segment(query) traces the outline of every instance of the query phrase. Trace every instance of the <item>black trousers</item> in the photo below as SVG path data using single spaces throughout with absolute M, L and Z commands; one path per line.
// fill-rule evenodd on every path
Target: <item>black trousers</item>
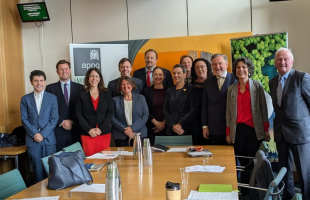
M 298 175 L 303 197 L 304 200 L 310 199 L 310 159 L 309 153 L 310 147 L 310 143 L 298 144 L 292 144 L 286 141 L 282 135 L 282 142 L 276 143 L 279 159 L 279 168 L 285 167 L 287 168 L 287 172 L 283 179 L 284 184 L 285 182 L 285 187 L 283 191 L 283 200 L 291 199 L 295 193 L 292 166 L 293 158 L 295 163 Z
M 260 145 L 263 140 L 258 140 L 256 134 L 254 127 L 249 126 L 243 123 L 239 123 L 241 124 L 237 124 L 235 141 L 234 145 L 235 155 L 253 157 L 255 157 L 255 155 L 258 150 Z M 250 173 L 245 171 L 241 173 L 241 183 L 243 183 L 248 184 L 250 180 Z M 238 158 L 239 162 L 240 162 L 241 166 L 247 166 L 250 162 L 252 160 L 245 158 Z M 241 188 L 241 193 L 246 195 L 249 191 L 245 188 Z

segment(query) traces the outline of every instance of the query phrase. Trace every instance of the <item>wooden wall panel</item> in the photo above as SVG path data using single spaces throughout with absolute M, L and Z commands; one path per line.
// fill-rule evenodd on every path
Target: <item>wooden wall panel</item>
M 0 113 L 0 132 L 7 132 L 11 133 L 13 129 L 17 126 L 21 125 L 20 114 L 20 99 L 25 93 L 24 67 L 23 66 L 22 38 L 21 29 L 21 22 L 16 5 L 20 0 L 0 0 L 0 80 L 0 106 L 1 104 Z

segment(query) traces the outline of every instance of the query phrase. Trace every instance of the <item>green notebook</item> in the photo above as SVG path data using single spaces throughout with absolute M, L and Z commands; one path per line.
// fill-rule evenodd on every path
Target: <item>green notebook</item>
M 230 184 L 200 184 L 199 189 L 198 191 L 201 192 L 232 192 L 232 185 Z

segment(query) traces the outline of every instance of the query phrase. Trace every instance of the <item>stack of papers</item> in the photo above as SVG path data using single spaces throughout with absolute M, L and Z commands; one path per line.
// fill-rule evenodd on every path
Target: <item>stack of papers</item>
M 81 185 L 71 190 L 70 190 L 69 194 L 71 198 L 71 192 L 82 192 L 99 193 L 105 193 L 105 184 L 92 184 L 90 185 L 85 184 Z
M 189 195 L 188 198 L 188 200 L 192 199 L 199 200 L 238 200 L 238 193 L 237 191 L 227 192 L 202 192 L 194 191 L 192 190 Z
M 102 152 L 94 154 L 88 157 L 85 158 L 89 159 L 113 159 L 117 157 L 121 152 L 119 151 L 102 151 Z M 122 152 L 122 154 L 125 156 L 133 156 L 133 152 L 123 151 Z
M 218 166 L 212 165 L 208 165 L 204 166 L 200 165 L 197 165 L 193 166 L 186 167 L 186 170 L 188 170 L 188 172 L 201 172 L 218 173 L 222 173 L 224 171 L 225 167 Z
M 171 148 L 166 152 L 186 152 L 187 148 Z
M 48 197 L 42 197 L 34 198 L 30 198 L 18 199 L 21 200 L 58 200 L 59 198 L 59 196 L 50 196 Z M 17 199 L 12 199 L 15 200 L 19 200 Z

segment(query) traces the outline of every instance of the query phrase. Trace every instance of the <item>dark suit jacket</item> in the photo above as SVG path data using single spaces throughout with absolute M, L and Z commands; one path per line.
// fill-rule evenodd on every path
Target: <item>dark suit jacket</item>
M 206 80 L 204 84 L 202 102 L 201 116 L 202 122 L 202 126 L 208 126 L 210 136 L 211 135 L 226 136 L 226 110 L 227 92 L 228 87 L 236 81 L 234 76 L 231 73 L 227 72 L 227 75 L 223 84 L 219 91 L 216 75 Z
M 277 92 L 278 81 L 279 75 L 275 76 L 269 83 L 272 100 L 275 113 L 274 124 L 274 136 L 275 142 L 281 142 L 283 136 L 287 143 L 297 144 L 310 143 L 310 111 L 309 113 L 310 105 L 310 78 L 309 74 L 292 69 L 284 86 L 283 91 L 281 103 L 281 107 L 278 106 L 277 101 L 277 97 L 276 90 Z
M 78 124 L 77 118 L 75 114 L 75 109 L 76 99 L 78 91 L 82 89 L 83 87 L 82 85 L 71 81 L 70 86 L 70 95 L 69 104 L 67 105 L 63 94 L 60 81 L 58 81 L 58 82 L 50 84 L 46 86 L 46 91 L 51 93 L 55 95 L 57 98 L 59 119 L 55 128 L 55 135 L 61 135 L 61 137 L 57 137 L 57 139 L 60 139 L 69 141 L 73 143 L 80 135 L 80 128 Z M 71 130 L 65 130 L 64 128 L 60 127 L 60 124 L 64 121 L 62 120 L 66 120 L 69 119 L 73 121 L 74 123 Z
M 135 71 L 134 70 L 133 77 L 135 77 L 142 80 L 143 82 L 143 88 L 146 88 L 147 86 L 146 78 L 146 74 L 145 67 L 144 67 L 140 69 L 139 69 Z M 169 88 L 174 85 L 172 78 L 171 72 L 168 70 L 163 68 L 164 74 L 164 78 L 163 83 L 164 87 Z
M 116 96 L 120 96 L 121 95 L 120 91 L 119 93 L 117 87 L 118 87 L 119 81 L 120 78 L 118 78 L 113 80 L 108 83 L 108 90 L 112 97 L 112 98 Z M 137 88 L 133 91 L 131 92 L 137 94 L 141 94 L 143 90 L 143 84 L 142 80 L 139 79 L 134 77 L 131 77 L 133 81 L 134 81 L 137 86 Z
M 147 136 L 147 132 L 146 123 L 147 122 L 149 113 L 147 105 L 144 96 L 143 96 L 139 94 L 132 94 L 132 125 L 130 125 L 133 131 L 137 133 L 141 133 L 140 137 L 143 138 Z M 127 137 L 124 133 L 124 128 L 128 127 L 128 125 L 125 116 L 124 100 L 123 96 L 118 96 L 113 98 L 115 102 L 115 104 L 113 110 L 113 115 L 111 123 L 112 123 L 112 131 L 114 139 L 119 139 L 123 140 Z
M 163 111 L 167 126 L 166 130 L 168 135 L 178 135 L 172 131 L 172 126 L 178 123 L 182 126 L 185 135 L 189 135 L 198 134 L 193 131 L 198 129 L 198 124 L 196 118 L 198 111 L 199 104 L 199 100 L 196 96 L 196 88 L 189 84 L 185 83 L 184 87 L 183 87 L 181 96 L 178 99 L 176 96 L 176 86 L 171 87 L 167 91 L 165 100 L 164 109 Z
M 22 97 L 20 105 L 21 117 L 23 126 L 27 132 L 26 137 L 26 146 L 34 146 L 38 144 L 33 138 L 36 133 L 40 133 L 43 137 L 43 141 L 44 145 L 56 145 L 56 138 L 54 133 L 54 129 L 57 123 L 58 119 L 58 108 L 57 99 L 54 95 L 44 91 L 43 98 L 41 106 L 40 114 L 38 114 L 33 92 L 26 95 Z
M 100 134 L 102 135 L 106 134 L 111 133 L 110 126 L 110 124 L 112 116 L 113 108 L 114 104 L 110 94 L 108 91 L 100 91 L 99 96 L 99 101 L 98 105 L 97 110 L 95 110 L 91 99 L 90 92 L 85 92 L 84 90 L 80 90 L 78 93 L 76 101 L 76 115 L 80 126 L 82 130 L 81 129 L 81 134 L 84 135 L 89 135 L 89 133 L 87 133 L 91 130 L 89 129 L 96 128 L 96 124 L 97 124 L 102 133 Z

